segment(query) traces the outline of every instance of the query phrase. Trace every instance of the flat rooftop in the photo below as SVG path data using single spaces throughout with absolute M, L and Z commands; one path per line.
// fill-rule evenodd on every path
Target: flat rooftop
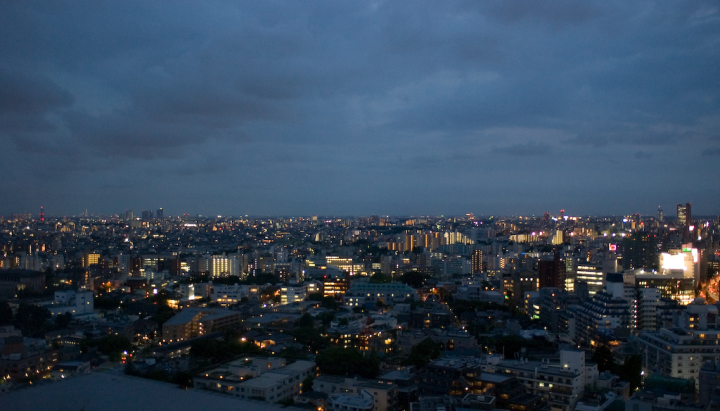
M 79 410 L 90 411 L 155 411 L 161 409 L 167 409 L 175 411 L 197 411 L 200 404 L 203 409 L 211 409 L 215 411 L 236 411 L 240 408 L 244 411 L 281 411 L 282 407 L 266 402 L 239 399 L 231 396 L 199 390 L 184 390 L 175 385 L 141 378 L 112 374 L 108 372 L 95 372 L 70 379 L 9 392 L 2 397 L 2 408 L 6 410 L 21 411 L 75 411 Z

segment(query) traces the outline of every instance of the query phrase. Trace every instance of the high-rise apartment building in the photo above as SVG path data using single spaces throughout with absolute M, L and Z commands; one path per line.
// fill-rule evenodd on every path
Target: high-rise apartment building
M 157 211 L 156 216 L 158 220 L 163 220 L 164 216 L 164 212 L 163 208 L 159 208 Z
M 471 261 L 472 267 L 472 272 L 473 274 L 480 273 L 483 271 L 483 251 L 481 250 L 475 250 L 472 255 Z

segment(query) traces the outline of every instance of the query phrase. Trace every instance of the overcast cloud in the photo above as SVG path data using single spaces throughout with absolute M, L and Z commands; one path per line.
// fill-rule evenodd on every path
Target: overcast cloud
M 49 216 L 164 208 L 167 214 L 270 215 L 539 214 L 564 208 L 571 214 L 653 213 L 660 204 L 670 216 L 675 203 L 693 202 L 693 214 L 720 214 L 720 13 L 717 1 L 346 1 L 331 0 L 308 2 L 286 1 L 126 1 L 0 2 L 0 215 L 44 208 Z

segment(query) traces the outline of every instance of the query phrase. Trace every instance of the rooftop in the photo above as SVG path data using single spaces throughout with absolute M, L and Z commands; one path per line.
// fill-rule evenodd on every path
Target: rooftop
M 46 384 L 11 392 L 3 396 L 3 409 L 18 411 L 32 411 L 41 409 L 47 411 L 72 411 L 81 409 L 85 411 L 124 411 L 128 410 L 147 411 L 162 409 L 170 409 L 174 411 L 196 411 L 198 406 L 215 411 L 235 411 L 239 409 L 246 411 L 279 411 L 283 408 L 267 402 L 244 400 L 229 396 L 197 390 L 183 390 L 175 385 L 151 380 L 99 372 L 95 372 L 59 382 Z
M 237 315 L 237 312 L 223 309 L 201 308 L 185 308 L 165 323 L 165 325 L 182 325 L 190 322 L 198 315 L 203 315 L 203 319 L 210 320 L 224 317 L 230 315 Z

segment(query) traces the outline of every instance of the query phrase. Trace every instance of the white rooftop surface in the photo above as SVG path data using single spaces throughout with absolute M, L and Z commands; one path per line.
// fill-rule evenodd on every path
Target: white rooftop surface
M 134 377 L 95 372 L 63 381 L 23 389 L 5 394 L 0 400 L 0 409 L 10 411 L 33 411 L 37 410 L 52 411 L 125 411 L 129 410 L 138 411 L 151 410 L 196 411 L 200 409 L 211 409 L 215 411 L 229 410 L 258 411 L 279 411 L 283 408 L 263 401 L 244 400 L 218 393 L 190 389 L 184 390 L 172 384 Z

